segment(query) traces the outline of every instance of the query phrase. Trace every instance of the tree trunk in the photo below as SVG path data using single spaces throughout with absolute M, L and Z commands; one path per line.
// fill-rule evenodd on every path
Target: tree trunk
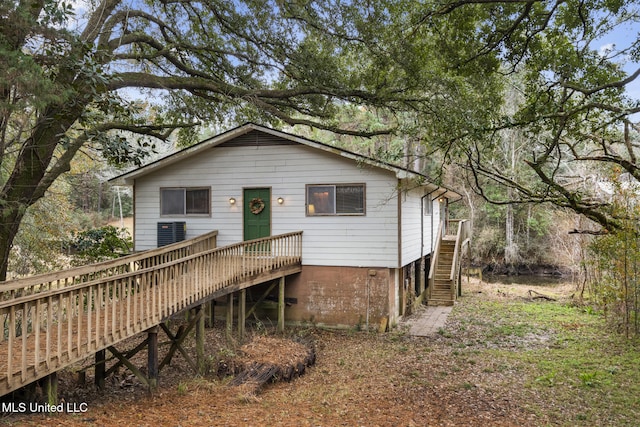
M 505 250 L 505 263 L 507 266 L 510 273 L 515 273 L 515 265 L 518 261 L 519 255 L 519 249 L 515 241 L 514 230 L 514 208 L 512 204 L 508 204 L 506 213 L 505 226 L 506 241 Z M 515 177 L 516 173 L 516 134 L 513 132 L 507 132 L 506 141 L 508 158 L 507 156 L 508 167 L 511 177 Z M 507 200 L 513 200 L 514 196 L 514 191 L 512 187 L 507 187 Z
M 514 235 L 514 220 L 513 205 L 507 205 L 506 219 L 505 224 L 506 241 L 505 252 L 505 263 L 509 268 L 510 273 L 518 261 L 518 247 L 515 242 Z
M 66 108 L 62 105 L 52 105 L 48 107 L 43 115 L 39 118 L 29 139 L 25 141 L 20 152 L 15 161 L 13 171 L 0 192 L 0 259 L 2 263 L 0 267 L 0 281 L 6 281 L 9 256 L 16 236 L 27 209 L 43 197 L 46 191 L 57 176 L 68 170 L 68 166 L 56 169 L 55 177 L 47 176 L 53 173 L 49 169 L 61 138 L 76 120 L 85 107 L 78 96 L 78 100 L 72 108 Z M 68 152 L 72 152 L 75 148 L 67 147 Z M 67 156 L 62 155 L 59 159 Z
M 2 218 L 2 222 L 0 226 L 0 281 L 5 281 L 7 277 L 9 256 L 12 248 L 14 239 L 19 229 L 19 225 L 24 215 L 25 210 L 13 209 L 6 207 L 0 208 L 0 218 Z

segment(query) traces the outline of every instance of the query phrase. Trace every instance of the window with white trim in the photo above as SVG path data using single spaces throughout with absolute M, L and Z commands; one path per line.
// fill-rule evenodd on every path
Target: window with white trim
M 319 184 L 319 185 L 306 185 L 306 212 L 308 216 L 337 215 L 365 215 L 365 184 Z
M 210 188 L 196 187 L 198 188 L 160 188 L 160 200 L 161 216 L 209 216 L 211 212 L 210 193 Z

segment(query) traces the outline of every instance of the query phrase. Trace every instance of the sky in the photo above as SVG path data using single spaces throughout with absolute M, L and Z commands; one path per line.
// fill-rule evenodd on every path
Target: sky
M 633 24 L 628 24 L 617 28 L 612 32 L 608 34 L 604 37 L 596 41 L 594 45 L 601 52 L 609 51 L 613 49 L 620 50 L 625 48 L 636 42 L 640 39 L 640 22 Z M 621 63 L 625 72 L 630 75 L 640 69 L 640 62 L 634 61 L 628 57 L 621 58 Z M 640 77 L 635 81 L 627 86 L 627 94 L 632 98 L 640 101 Z

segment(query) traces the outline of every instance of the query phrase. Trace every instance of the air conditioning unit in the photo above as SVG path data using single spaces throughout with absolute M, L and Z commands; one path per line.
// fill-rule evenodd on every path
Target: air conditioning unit
M 186 222 L 158 222 L 157 225 L 157 247 L 159 247 L 174 243 L 185 240 L 186 236 Z

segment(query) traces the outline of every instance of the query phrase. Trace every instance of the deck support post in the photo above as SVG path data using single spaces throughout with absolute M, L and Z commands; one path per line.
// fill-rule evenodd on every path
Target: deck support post
M 275 287 L 278 284 L 279 280 L 274 280 L 270 285 L 264 293 L 255 301 L 253 305 L 245 314 L 245 319 L 249 318 L 250 315 L 253 314 L 258 307 L 269 295 Z
M 95 355 L 95 375 L 94 382 L 97 388 L 103 391 L 105 387 L 106 359 L 106 350 L 103 349 L 96 352 Z
M 226 336 L 227 340 L 231 340 L 233 331 L 233 306 L 234 300 L 233 293 L 229 293 L 227 296 L 226 317 Z
M 245 320 L 246 304 L 246 289 L 242 289 L 239 293 L 238 300 L 238 335 L 240 340 L 243 340 L 245 336 L 245 328 L 246 324 Z
M 425 279 L 426 281 L 425 272 L 425 261 L 426 261 L 425 257 L 421 257 L 417 262 L 416 270 L 417 280 L 419 280 L 419 295 L 423 294 L 426 288 L 426 286 Z
M 158 374 L 158 328 L 159 327 L 155 326 L 147 330 L 148 340 L 148 381 L 149 391 L 151 392 L 157 388 Z
M 278 317 L 277 330 L 280 334 L 284 332 L 284 325 L 285 291 L 285 278 L 284 276 L 279 279 L 278 305 Z
M 204 349 L 205 337 L 205 304 L 195 307 L 196 332 L 195 334 L 196 338 L 196 350 L 197 370 L 199 375 L 205 375 L 205 353 Z
M 206 303 L 205 304 L 205 327 L 208 328 L 213 328 L 214 326 L 214 312 L 215 300 L 211 300 Z
M 53 406 L 58 404 L 58 379 L 57 372 L 53 372 L 45 377 L 44 386 L 44 390 L 48 404 Z

